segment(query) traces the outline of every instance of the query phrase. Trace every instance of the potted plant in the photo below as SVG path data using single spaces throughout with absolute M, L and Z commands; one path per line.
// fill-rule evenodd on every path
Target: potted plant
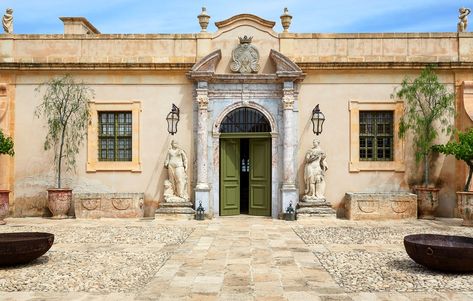
M 14 154 L 14 145 L 13 141 L 11 137 L 5 136 L 1 128 L 0 129 L 0 155 L 8 155 L 13 156 Z M 0 225 L 5 225 L 6 223 L 3 219 L 8 215 L 9 209 L 9 195 L 10 191 L 8 190 L 0 190 Z
M 399 135 L 402 139 L 408 132 L 412 132 L 412 141 L 415 152 L 416 164 L 422 163 L 422 169 L 423 173 L 422 184 L 413 187 L 418 197 L 418 208 L 419 218 L 428 219 L 433 219 L 435 210 L 438 206 L 438 195 L 439 189 L 429 185 L 430 165 L 433 144 L 440 132 L 449 134 L 452 130 L 452 121 L 454 114 L 454 94 L 448 91 L 445 85 L 439 82 L 440 81 L 430 65 L 421 71 L 421 75 L 412 81 L 406 78 L 402 81 L 400 90 L 394 93 L 397 97 L 405 101 L 405 108 L 399 124 Z
M 44 144 L 44 150 L 54 150 L 55 175 L 57 180 L 55 188 L 48 189 L 48 206 L 54 218 L 67 218 L 67 214 L 71 205 L 72 197 L 72 189 L 62 187 L 62 180 L 63 166 L 68 170 L 74 169 L 76 162 L 76 156 L 85 137 L 90 116 L 89 109 L 89 101 L 93 96 L 93 90 L 81 83 L 76 83 L 70 75 L 66 75 L 61 77 L 56 77 L 45 83 L 38 86 L 35 90 L 40 94 L 44 87 L 44 91 L 41 103 L 36 107 L 35 114 L 38 118 L 42 117 L 47 120 L 48 130 Z
M 451 141 L 446 144 L 433 146 L 434 151 L 448 155 L 454 155 L 457 160 L 461 160 L 465 162 L 469 169 L 468 176 L 462 192 L 457 192 L 457 209 L 463 219 L 463 226 L 473 226 L 473 191 L 469 191 L 470 186 L 473 174 L 473 128 L 471 128 L 464 132 L 458 132 L 458 141 Z

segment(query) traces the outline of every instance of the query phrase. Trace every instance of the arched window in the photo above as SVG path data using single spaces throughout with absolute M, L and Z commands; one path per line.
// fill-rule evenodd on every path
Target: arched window
M 225 117 L 221 124 L 220 129 L 220 133 L 227 133 L 250 132 L 271 132 L 271 127 L 269 122 L 267 118 L 260 112 L 256 110 L 251 108 L 244 107 L 232 111 Z

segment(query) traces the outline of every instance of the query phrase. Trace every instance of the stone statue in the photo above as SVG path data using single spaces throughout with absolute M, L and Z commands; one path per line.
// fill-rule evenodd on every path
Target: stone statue
M 305 158 L 304 177 L 305 186 L 305 190 L 304 201 L 308 201 L 325 200 L 324 194 L 325 192 L 325 173 L 328 169 L 326 161 L 326 155 L 324 151 L 320 148 L 320 141 L 314 138 L 313 144 L 313 148 L 307 151 Z
M 5 15 L 3 17 L 3 24 L 4 32 L 8 34 L 12 34 L 13 32 L 13 9 L 7 7 Z
M 466 32 L 468 21 L 467 17 L 471 12 L 472 11 L 468 8 L 460 8 L 459 11 L 460 14 L 458 18 L 460 20 L 457 27 L 458 32 Z
M 164 196 L 166 202 L 189 202 L 189 197 L 187 191 L 187 156 L 183 149 L 181 149 L 176 141 L 172 140 L 171 143 L 171 148 L 169 148 L 164 165 L 168 170 L 168 180 L 164 182 L 165 189 Z

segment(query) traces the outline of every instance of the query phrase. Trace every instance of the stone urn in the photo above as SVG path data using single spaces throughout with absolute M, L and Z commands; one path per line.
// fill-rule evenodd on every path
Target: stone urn
M 464 226 L 473 227 L 473 191 L 470 191 L 466 192 L 457 192 L 457 209 L 460 215 L 463 219 L 463 221 L 462 225 Z
M 417 195 L 418 209 L 418 218 L 423 219 L 431 219 L 429 220 L 435 219 L 434 213 L 437 208 L 439 204 L 438 197 L 440 189 L 436 188 L 416 186 L 414 189 Z
M 0 190 L 0 225 L 4 225 L 7 223 L 3 220 L 8 216 L 9 210 L 9 195 L 10 191 L 8 190 Z
M 283 28 L 283 32 L 288 32 L 288 30 L 291 24 L 292 19 L 292 15 L 289 14 L 288 8 L 284 8 L 284 13 L 280 16 L 281 22 Z
M 211 17 L 208 15 L 205 7 L 202 7 L 202 12 L 198 16 L 199 23 L 201 27 L 201 32 L 206 32 L 208 27 L 209 21 Z
M 52 214 L 52 219 L 64 219 L 68 217 L 67 214 L 70 208 L 72 199 L 72 189 L 63 188 L 65 189 L 48 189 L 48 207 Z

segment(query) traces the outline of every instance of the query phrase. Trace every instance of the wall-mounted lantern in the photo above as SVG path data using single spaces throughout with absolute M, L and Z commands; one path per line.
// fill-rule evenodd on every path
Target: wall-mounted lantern
M 180 111 L 178 107 L 174 104 L 172 104 L 172 109 L 168 114 L 166 118 L 168 125 L 168 132 L 172 135 L 174 135 L 176 132 L 177 134 L 177 125 L 180 119 Z
M 202 205 L 202 203 L 203 202 L 199 201 L 199 205 L 197 209 L 196 208 L 196 212 L 195 219 L 198 220 L 205 220 L 205 210 Z
M 323 124 L 325 120 L 325 116 L 324 115 L 320 110 L 319 108 L 319 104 L 317 104 L 315 108 L 314 108 L 312 112 L 312 116 L 311 120 L 313 125 L 313 133 L 317 135 L 321 134 L 323 130 Z

